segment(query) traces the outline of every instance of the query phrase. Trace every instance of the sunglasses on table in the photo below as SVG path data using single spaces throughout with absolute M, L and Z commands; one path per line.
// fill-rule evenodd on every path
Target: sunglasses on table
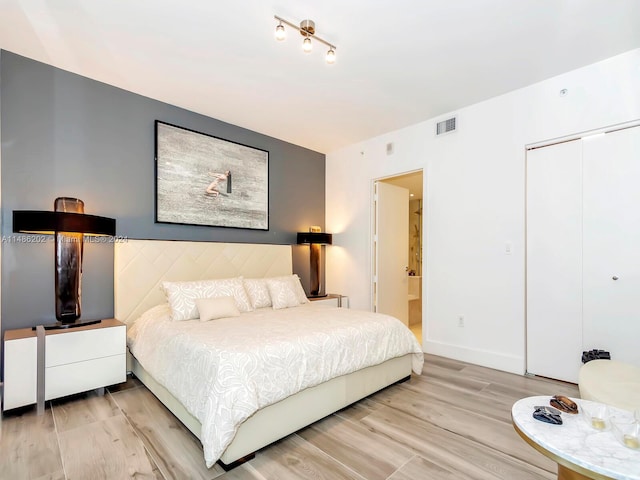
M 553 407 L 545 406 L 535 406 L 533 414 L 534 419 L 547 423 L 557 425 L 562 425 L 563 423 L 561 416 L 561 412 Z
M 550 400 L 550 405 L 563 412 L 571 414 L 578 414 L 578 408 L 577 404 L 567 397 L 559 395 L 554 395 Z

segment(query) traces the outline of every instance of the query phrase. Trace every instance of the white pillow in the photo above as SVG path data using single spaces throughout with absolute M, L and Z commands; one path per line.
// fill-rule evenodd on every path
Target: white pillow
M 207 321 L 221 318 L 236 317 L 240 316 L 240 312 L 233 297 L 219 297 L 217 298 L 204 298 L 195 300 L 199 315 L 200 321 Z
M 297 295 L 295 287 L 289 276 L 284 278 L 270 278 L 266 280 L 272 303 L 273 309 L 280 309 L 298 306 L 300 302 Z
M 272 306 L 271 298 L 267 284 L 266 279 L 262 278 L 256 278 L 254 279 L 244 279 L 243 282 L 249 298 L 254 309 L 268 307 Z
M 163 282 L 162 286 L 165 291 L 172 314 L 172 320 L 177 321 L 188 320 L 198 318 L 198 311 L 195 300 L 201 298 L 213 298 L 229 296 L 233 297 L 240 312 L 248 312 L 253 309 L 243 285 L 242 277 L 233 278 L 184 282 Z
M 296 273 L 291 275 L 282 276 L 276 277 L 270 277 L 271 279 L 280 280 L 288 280 L 291 284 L 294 291 L 298 299 L 301 304 L 310 302 L 306 295 L 301 283 L 300 279 Z
M 310 301 L 307 297 L 303 287 L 302 286 L 301 281 L 297 274 L 293 274 L 290 278 L 292 283 L 294 284 L 294 288 L 296 292 L 298 299 L 301 304 L 310 303 Z

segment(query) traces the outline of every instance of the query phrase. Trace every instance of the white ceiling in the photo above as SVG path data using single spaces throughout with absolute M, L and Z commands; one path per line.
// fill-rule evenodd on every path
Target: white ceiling
M 325 153 L 340 147 L 422 121 L 632 49 L 640 47 L 640 0 L 327 0 L 306 3 L 298 0 L 0 0 L 0 47 L 8 50 L 106 83 Z M 301 53 L 301 36 L 289 28 L 286 42 L 274 41 L 275 13 L 296 23 L 308 17 L 316 22 L 316 33 L 337 46 L 337 63 L 331 66 L 324 63 L 325 47 L 317 43 L 312 54 Z

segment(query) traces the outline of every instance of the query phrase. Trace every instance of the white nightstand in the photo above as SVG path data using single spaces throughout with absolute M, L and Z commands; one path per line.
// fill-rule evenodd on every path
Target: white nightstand
M 126 381 L 126 327 L 120 320 L 108 319 L 96 324 L 69 329 L 55 330 L 46 330 L 44 338 L 44 401 L 81 392 L 96 389 Z M 37 334 L 30 328 L 4 331 L 4 411 L 38 402 L 37 388 L 38 370 Z
M 330 306 L 344 308 L 349 308 L 349 297 L 343 295 L 337 294 L 328 294 L 323 297 L 309 297 L 309 300 L 315 304 L 318 304 Z

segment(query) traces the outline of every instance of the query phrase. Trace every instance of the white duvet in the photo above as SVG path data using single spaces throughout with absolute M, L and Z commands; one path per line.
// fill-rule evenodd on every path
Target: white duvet
M 143 314 L 128 331 L 128 344 L 132 353 L 140 363 L 156 380 L 170 391 L 202 425 L 201 439 L 207 466 L 212 467 L 232 440 L 239 425 L 260 408 L 270 405 L 302 390 L 333 378 L 412 352 L 412 370 L 418 374 L 422 371 L 423 353 L 412 333 L 398 320 L 389 316 L 363 311 L 307 305 L 279 310 L 261 309 L 235 317 L 204 322 L 193 320 L 176 322 L 170 320 L 169 305 L 160 305 Z

